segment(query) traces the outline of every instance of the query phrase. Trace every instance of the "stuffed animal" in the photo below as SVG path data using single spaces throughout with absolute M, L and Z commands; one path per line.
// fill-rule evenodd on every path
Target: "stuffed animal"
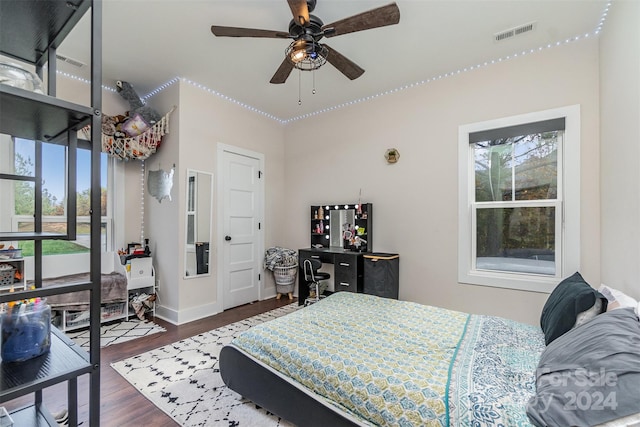
M 116 81 L 117 92 L 126 100 L 129 102 L 130 110 L 128 113 L 129 118 L 133 118 L 137 112 L 142 118 L 146 122 L 151 126 L 160 120 L 161 116 L 157 111 L 150 107 L 145 105 L 135 91 L 130 83 L 125 81 Z
M 104 114 L 102 116 L 102 133 L 108 136 L 114 136 L 118 138 L 127 136 L 122 128 L 123 124 L 129 120 L 128 116 L 123 115 L 119 115 L 111 116 Z
M 103 114 L 102 117 L 102 133 L 108 136 L 112 136 L 115 134 L 116 130 L 116 121 L 114 117 Z

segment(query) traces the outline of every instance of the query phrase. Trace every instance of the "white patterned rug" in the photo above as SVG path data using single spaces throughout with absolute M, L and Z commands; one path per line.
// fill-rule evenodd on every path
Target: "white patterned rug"
M 165 328 L 150 321 L 141 321 L 137 319 L 101 325 L 101 347 L 105 347 L 110 345 L 117 344 L 157 333 L 166 331 Z M 67 332 L 65 334 L 77 344 L 86 349 L 89 349 L 90 333 L 89 329 L 84 330 Z
M 181 426 L 292 426 L 287 421 L 283 420 L 242 397 L 225 386 L 219 373 L 218 358 L 220 350 L 241 332 L 255 325 L 297 310 L 298 304 L 294 303 L 214 330 L 111 364 L 111 366 L 153 403 Z

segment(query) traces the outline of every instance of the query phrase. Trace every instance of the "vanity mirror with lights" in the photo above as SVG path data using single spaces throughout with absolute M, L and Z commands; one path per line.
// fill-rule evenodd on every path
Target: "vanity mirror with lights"
M 212 228 L 213 177 L 211 173 L 187 169 L 186 203 L 185 264 L 185 278 L 191 278 L 210 274 L 210 264 L 211 258 L 210 247 Z
M 311 205 L 311 228 L 310 232 L 311 240 L 311 248 L 319 249 L 328 248 L 357 252 L 370 252 L 373 246 L 372 239 L 372 203 L 359 204 L 335 204 Z
M 300 269 L 298 277 L 298 297 L 299 305 L 303 305 L 309 295 L 309 283 L 304 274 L 305 261 L 315 259 L 327 264 L 333 264 L 333 270 L 328 280 L 328 288 L 324 294 L 341 291 L 363 293 L 397 299 L 399 295 L 399 254 L 373 253 L 372 226 L 373 211 L 371 202 L 363 204 L 328 204 L 311 206 L 310 223 L 311 248 L 298 249 L 298 261 Z
M 316 259 L 328 264 L 333 264 L 333 273 L 330 279 L 330 291 L 364 292 L 364 255 L 373 251 L 372 230 L 372 203 L 356 204 L 328 204 L 311 206 L 310 234 L 311 242 L 311 248 L 299 249 L 299 264 L 303 269 L 305 259 Z M 301 306 L 309 294 L 309 289 L 302 271 L 299 277 L 298 299 Z

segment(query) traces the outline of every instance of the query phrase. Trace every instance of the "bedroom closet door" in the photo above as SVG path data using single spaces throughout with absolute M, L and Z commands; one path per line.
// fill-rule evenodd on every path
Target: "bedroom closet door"
M 258 300 L 260 299 L 261 277 L 261 267 L 264 251 L 262 217 L 263 219 L 263 199 L 264 187 L 261 167 L 263 160 L 260 154 L 246 151 L 238 148 L 220 145 L 219 151 L 219 167 L 222 188 L 219 194 L 222 224 L 220 250 L 222 257 L 222 308 L 226 309 Z

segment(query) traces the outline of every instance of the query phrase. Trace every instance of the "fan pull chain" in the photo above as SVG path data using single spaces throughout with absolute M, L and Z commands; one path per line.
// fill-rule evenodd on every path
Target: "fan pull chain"
M 315 70 L 316 69 L 312 70 L 313 81 L 313 85 L 312 94 L 316 95 L 315 80 Z
M 298 70 L 299 78 L 299 88 L 298 105 L 302 106 L 301 97 L 301 72 L 302 71 Z

